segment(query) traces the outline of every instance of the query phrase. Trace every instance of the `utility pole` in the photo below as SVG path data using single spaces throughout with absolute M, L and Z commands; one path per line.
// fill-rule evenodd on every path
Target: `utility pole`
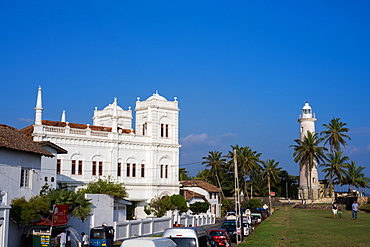
M 288 198 L 288 182 L 286 182 L 286 198 Z
M 236 230 L 237 234 L 236 238 L 236 242 L 238 245 L 241 241 L 242 243 L 242 237 L 244 234 L 242 230 L 243 230 L 243 218 L 241 214 L 240 203 L 239 183 L 238 180 L 238 171 L 237 162 L 236 149 L 234 149 L 234 167 L 235 187 L 235 211 L 237 216 L 236 223 Z

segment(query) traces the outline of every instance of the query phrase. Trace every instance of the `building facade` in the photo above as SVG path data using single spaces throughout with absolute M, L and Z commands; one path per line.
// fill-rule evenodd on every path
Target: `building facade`
M 181 186 L 181 195 L 183 195 L 187 202 L 189 206 L 196 202 L 205 202 L 209 205 L 209 209 L 206 213 L 213 214 L 217 217 L 221 217 L 221 207 L 222 205 L 220 201 L 220 189 L 213 185 L 205 181 L 201 180 L 180 180 Z
M 0 124 L 0 247 L 6 247 L 21 246 L 20 238 L 13 236 L 20 236 L 21 230 L 14 222 L 10 220 L 10 207 L 12 199 L 23 197 L 27 200 L 34 196 L 39 195 L 40 189 L 45 183 L 44 179 L 46 175 L 41 172 L 43 159 L 52 160 L 56 157 L 52 154 L 59 152 L 51 147 L 48 147 L 49 152 L 40 145 L 29 138 L 18 130 L 12 127 L 6 125 Z M 48 174 L 48 179 L 57 178 L 52 174 Z
M 119 182 L 124 183 L 129 195 L 126 199 L 135 205 L 135 217 L 140 218 L 145 218 L 144 207 L 152 198 L 166 195 L 178 194 L 180 185 L 178 176 L 179 160 L 178 125 L 178 115 L 179 111 L 177 99 L 170 101 L 156 93 L 144 101 L 137 98 L 135 110 L 136 114 L 135 121 L 136 130 L 132 129 L 133 118 L 131 109 L 125 110 L 118 106 L 117 98 L 101 111 L 95 108 L 92 125 L 86 124 L 79 124 L 66 122 L 65 112 L 63 112 L 62 121 L 53 121 L 43 120 L 42 92 L 39 86 L 35 111 L 35 124 L 21 130 L 32 137 L 34 141 L 41 142 L 47 141 L 55 144 L 68 152 L 57 154 L 56 170 L 57 174 L 57 182 L 71 186 L 81 186 L 99 177 L 109 176 Z
M 319 198 L 320 190 L 318 175 L 318 166 L 316 162 L 315 162 L 310 172 L 309 164 L 307 163 L 300 167 L 299 185 L 298 192 L 298 199 L 313 199 L 315 200 Z M 300 140 L 303 141 L 309 131 L 314 134 L 315 130 L 315 122 L 317 121 L 311 107 L 307 101 L 302 109 L 302 113 L 299 117 L 298 121 L 300 124 Z M 311 197 L 309 194 L 309 189 L 311 185 Z M 311 181 L 310 179 L 311 176 Z

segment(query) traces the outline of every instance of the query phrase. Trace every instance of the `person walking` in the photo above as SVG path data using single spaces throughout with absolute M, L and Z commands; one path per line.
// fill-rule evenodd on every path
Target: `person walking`
M 338 210 L 338 215 L 341 220 L 342 217 L 342 212 L 340 208 Z
M 61 238 L 59 239 L 60 245 L 60 247 L 66 247 L 67 237 L 66 233 L 64 231 L 57 235 L 57 237 Z
M 69 231 L 67 231 L 66 237 L 67 235 L 67 240 L 66 247 L 71 247 L 71 235 L 70 237 L 71 232 Z
M 81 233 L 82 237 L 82 246 L 84 247 L 88 247 L 89 245 L 89 236 L 84 233 L 86 232 L 83 232 Z
M 336 203 L 335 200 L 332 204 L 332 210 L 334 217 L 335 219 L 337 215 L 337 212 L 338 208 Z
M 358 205 L 356 200 L 355 200 L 352 205 L 352 219 L 355 220 L 357 219 L 358 215 L 358 209 L 359 205 Z

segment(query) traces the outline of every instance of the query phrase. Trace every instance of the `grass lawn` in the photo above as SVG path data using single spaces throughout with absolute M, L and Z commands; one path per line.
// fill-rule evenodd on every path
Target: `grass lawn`
M 342 219 L 338 218 L 334 219 L 331 210 L 303 209 L 297 209 L 290 207 L 282 207 L 260 225 L 256 228 L 255 232 L 237 247 L 252 246 L 341 246 L 370 246 L 370 214 L 359 211 L 357 220 L 351 220 L 351 211 L 343 211 Z

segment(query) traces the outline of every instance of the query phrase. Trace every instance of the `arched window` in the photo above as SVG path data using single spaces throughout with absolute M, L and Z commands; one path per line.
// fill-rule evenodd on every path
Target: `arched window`
M 142 135 L 146 135 L 147 133 L 147 123 L 144 123 L 142 126 Z
M 141 164 L 141 177 L 144 178 L 145 176 L 145 164 Z
M 167 138 L 169 137 L 169 125 L 170 121 L 167 116 L 163 116 L 160 120 L 160 137 Z
M 120 177 L 121 175 L 122 166 L 121 168 L 121 162 L 118 162 L 117 165 L 117 176 Z

